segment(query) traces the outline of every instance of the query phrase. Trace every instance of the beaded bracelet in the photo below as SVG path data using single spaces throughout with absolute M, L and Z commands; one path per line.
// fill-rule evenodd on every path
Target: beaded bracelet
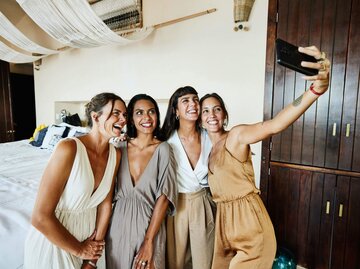
M 317 92 L 314 90 L 314 86 L 313 82 L 310 86 L 309 90 L 314 94 L 320 96 L 324 93 L 322 93 Z

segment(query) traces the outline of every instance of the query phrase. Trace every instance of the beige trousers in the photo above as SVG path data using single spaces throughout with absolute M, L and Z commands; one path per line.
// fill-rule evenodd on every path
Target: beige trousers
M 210 269 L 212 261 L 214 246 L 214 236 L 215 234 L 214 225 L 215 205 L 206 189 L 193 193 L 179 193 L 178 201 L 176 211 L 176 215 L 172 217 L 168 217 L 167 224 L 167 269 Z

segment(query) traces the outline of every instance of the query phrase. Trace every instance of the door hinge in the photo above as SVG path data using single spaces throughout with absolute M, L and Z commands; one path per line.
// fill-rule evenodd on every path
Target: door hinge
M 276 23 L 278 23 L 279 17 L 279 13 L 277 11 L 276 18 Z
M 272 144 L 273 146 L 272 142 L 270 142 L 269 149 L 271 152 L 272 150 Z
M 268 169 L 268 175 L 272 174 L 271 173 L 270 166 Z

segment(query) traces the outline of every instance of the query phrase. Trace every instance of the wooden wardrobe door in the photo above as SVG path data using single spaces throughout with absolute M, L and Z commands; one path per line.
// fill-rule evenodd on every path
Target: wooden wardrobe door
M 360 31 L 359 27 L 360 23 L 360 0 L 353 0 L 352 5 L 350 18 L 349 35 L 346 54 L 347 59 L 345 67 L 346 71 L 344 86 L 344 108 L 341 128 L 339 162 L 339 169 L 356 171 L 360 173 L 360 154 L 352 154 L 360 151 L 360 96 L 359 92 L 360 56 L 360 51 L 359 47 L 360 41 Z
M 316 112 L 315 123 L 316 121 L 315 133 L 313 138 L 314 143 L 312 148 L 310 144 L 306 145 L 312 150 L 313 156 L 312 163 L 305 163 L 315 166 L 322 167 L 326 167 L 327 156 L 332 155 L 338 155 L 337 151 L 338 145 L 336 145 L 336 141 L 330 141 L 335 145 L 328 148 L 329 143 L 327 139 L 328 133 L 332 131 L 329 125 L 329 106 L 332 89 L 332 85 L 330 85 L 329 90 L 311 106 L 316 106 Z M 323 0 L 315 0 L 313 4 L 311 19 L 315 21 L 315 25 L 312 29 L 312 35 L 309 44 L 313 44 L 323 51 L 327 52 L 327 57 L 332 61 L 333 58 L 333 50 L 334 30 L 336 22 L 335 19 L 337 0 L 321 1 Z M 343 0 L 347 2 L 352 0 Z M 332 66 L 334 65 L 333 61 Z
M 0 143 L 5 142 L 13 141 L 14 137 L 13 126 L 12 112 L 11 105 L 12 107 L 11 101 L 9 73 L 9 62 L 0 61 Z
M 304 231 L 306 239 L 305 243 L 301 244 L 301 248 L 297 250 L 298 254 L 298 263 L 307 268 L 316 268 L 316 263 L 325 265 L 326 261 L 319 261 L 319 254 L 323 255 L 327 258 L 329 258 L 329 248 L 323 247 L 325 237 L 331 237 L 325 233 L 331 231 L 331 223 L 326 220 L 328 203 L 331 202 L 333 195 L 333 191 L 332 187 L 335 186 L 335 179 L 333 178 L 327 179 L 323 173 L 314 172 L 311 177 L 311 186 L 310 190 L 304 190 L 304 192 L 309 192 L 310 200 L 310 205 L 308 211 L 309 216 L 308 219 L 308 223 L 305 224 L 306 218 L 304 221 L 304 225 L 308 226 L 307 231 Z M 305 208 L 308 205 L 304 204 Z M 329 203 L 329 210 L 331 206 Z
M 325 1 L 319 0 L 278 0 L 277 5 L 278 12 L 275 37 L 281 38 L 300 46 L 314 45 L 326 53 L 332 64 L 332 70 L 329 91 L 322 96 L 294 124 L 279 134 L 272 137 L 272 145 L 271 160 L 299 164 L 330 168 L 338 168 L 351 170 L 352 158 L 345 159 L 338 153 L 351 154 L 354 143 L 346 135 L 345 128 L 352 125 L 352 139 L 355 140 L 355 119 L 358 100 L 357 88 L 359 80 L 359 62 L 359 50 L 355 49 L 354 44 L 360 42 L 357 27 L 351 25 L 359 24 L 359 16 L 353 17 L 358 13 L 359 5 L 355 7 L 352 0 L 329 0 Z M 272 117 L 303 93 L 310 85 L 302 79 L 300 74 L 276 64 L 274 59 L 273 76 L 272 112 L 267 116 Z M 352 40 L 349 44 L 350 49 L 348 52 L 348 40 Z M 268 46 L 274 46 L 269 44 L 271 42 L 268 38 Z M 341 148 L 339 142 L 343 140 Z M 274 34 L 270 33 L 272 39 Z M 352 68 L 349 73 L 348 68 Z
M 310 165 L 324 166 L 326 157 L 326 150 L 327 124 L 328 118 L 327 114 L 329 107 L 329 94 L 327 93 L 319 99 L 317 103 L 311 106 L 304 115 L 297 120 L 294 124 L 281 133 L 272 137 L 272 143 L 271 160 L 292 163 Z M 324 1 L 318 0 L 313 1 L 307 0 L 303 1 L 297 0 L 278 0 L 278 9 L 276 37 L 284 39 L 290 42 L 301 46 L 314 45 L 321 49 L 329 52 L 328 55 L 331 59 L 332 45 L 322 45 L 327 43 L 328 39 L 333 39 L 333 34 L 331 30 L 335 24 L 334 20 L 327 21 L 324 25 L 324 19 L 330 16 L 333 11 L 336 4 L 336 0 L 327 0 L 325 6 Z M 302 75 L 278 65 L 274 63 L 273 76 L 273 99 L 271 118 L 275 115 L 299 96 L 309 87 L 309 83 L 302 79 Z M 324 12 L 314 13 L 313 10 L 324 10 Z
M 325 51 L 332 51 L 330 59 L 332 62 L 331 82 L 328 115 L 328 130 L 326 140 L 326 155 L 325 166 L 329 168 L 338 168 L 340 144 L 342 117 L 343 110 L 347 105 L 344 101 L 344 89 L 346 73 L 347 53 L 349 34 L 349 29 L 352 0 L 337 0 L 328 17 L 323 18 L 325 22 L 332 21 L 336 24 L 328 31 L 332 31 L 332 39 L 326 40 L 322 43 L 330 49 Z
M 300 15 L 303 12 L 308 13 L 307 7 L 309 7 L 308 1 L 293 0 L 291 1 L 285 0 L 287 1 L 279 1 L 279 12 L 277 30 L 277 36 L 292 43 L 299 44 L 299 40 L 303 36 L 308 36 L 308 21 L 302 19 Z M 305 88 L 305 82 L 300 79 L 300 75 L 293 71 L 277 65 L 275 66 L 274 89 L 273 108 L 272 116 L 276 115 L 281 110 L 288 104 L 290 104 L 297 96 L 301 95 Z M 303 122 L 303 118 L 301 118 L 288 128 L 281 133 L 273 137 L 273 142 L 272 159 L 278 161 L 299 163 L 301 160 L 301 151 Z M 289 19 L 297 16 L 298 20 Z
M 335 197 L 336 175 L 322 173 L 290 168 L 278 163 L 271 166 L 271 171 L 269 189 L 268 210 L 274 225 L 278 246 L 286 247 L 296 254 L 298 264 L 308 268 L 327 268 L 330 264 L 330 257 L 331 253 L 333 221 L 335 210 Z
M 342 209 L 346 212 L 347 219 L 346 228 L 346 235 L 343 239 L 346 243 L 344 251 L 343 267 L 344 269 L 353 268 L 360 268 L 360 230 L 359 226 L 360 220 L 360 177 L 352 177 L 350 180 L 349 192 L 344 194 L 347 201 L 347 208 Z M 337 252 L 333 254 L 338 254 Z
M 31 137 L 36 127 L 36 111 L 35 104 L 34 81 L 34 77 L 30 75 L 19 74 L 11 73 L 10 75 L 12 103 L 13 121 L 15 133 L 14 134 L 14 140 L 16 141 L 24 139 L 27 139 Z
M 346 269 L 346 267 L 343 267 L 345 255 L 344 257 L 346 242 L 347 225 L 349 217 L 349 197 L 351 178 L 346 176 L 337 176 L 336 193 L 334 212 L 334 221 L 332 246 L 331 261 L 331 269 Z
M 310 261 L 311 266 L 307 268 L 326 269 L 330 269 L 329 267 L 331 260 L 332 232 L 334 212 L 335 210 L 335 197 L 336 175 L 326 174 L 324 176 L 324 182 L 322 204 L 320 228 L 318 236 L 319 238 L 319 242 L 318 249 L 314 249 L 315 254 Z

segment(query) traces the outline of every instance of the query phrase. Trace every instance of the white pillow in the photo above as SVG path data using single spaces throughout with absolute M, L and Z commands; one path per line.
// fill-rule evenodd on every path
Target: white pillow
M 47 149 L 53 149 L 54 145 L 50 145 L 50 143 L 54 138 L 54 136 L 62 136 L 66 128 L 65 126 L 61 126 L 51 125 L 48 129 L 42 144 L 40 148 Z
M 62 139 L 63 139 L 61 135 L 54 135 L 50 141 L 48 145 L 48 149 L 52 151 L 53 151 L 58 142 Z
M 56 125 L 59 126 L 63 126 L 71 128 L 78 127 L 73 125 L 63 122 L 60 123 Z
M 78 135 L 80 134 L 85 134 L 89 132 L 91 130 L 87 127 L 72 127 L 69 132 L 67 136 L 68 137 L 80 136 Z

